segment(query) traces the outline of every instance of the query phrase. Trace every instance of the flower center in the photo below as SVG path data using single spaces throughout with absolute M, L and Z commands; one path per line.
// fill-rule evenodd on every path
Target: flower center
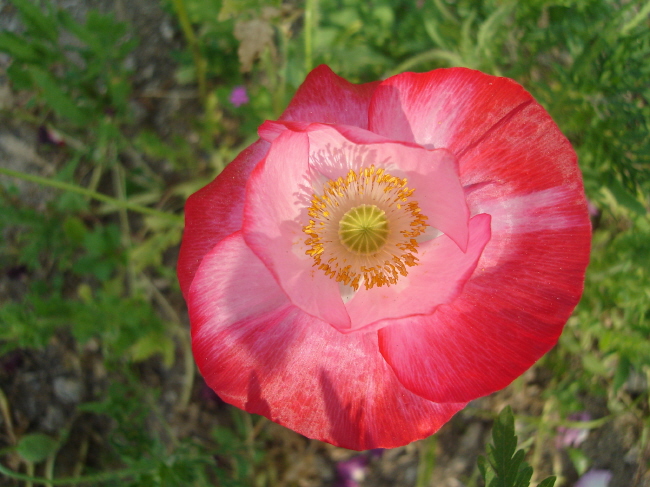
M 392 176 L 383 170 L 371 166 L 358 171 L 350 170 L 346 176 L 325 183 L 321 194 L 313 194 L 308 212 L 310 220 L 303 230 L 308 236 L 304 243 L 310 248 L 305 252 L 314 259 L 314 265 L 330 277 L 357 290 L 362 283 L 366 289 L 397 283 L 400 276 L 407 276 L 407 267 L 417 265 L 417 242 L 415 238 L 426 230 L 426 216 L 422 215 L 417 202 L 411 199 L 415 189 L 408 189 L 406 179 Z
M 351 252 L 364 255 L 373 254 L 380 250 L 386 242 L 389 234 L 388 221 L 386 213 L 375 205 L 370 205 L 364 204 L 353 208 L 346 212 L 339 222 L 339 230 L 338 232 L 341 243 Z

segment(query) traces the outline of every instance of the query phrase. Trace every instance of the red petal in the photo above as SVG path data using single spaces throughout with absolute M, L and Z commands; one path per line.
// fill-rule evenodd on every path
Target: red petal
M 237 158 L 226 167 L 219 177 L 190 197 L 185 204 L 185 227 L 177 267 L 177 272 L 181 290 L 186 298 L 195 273 L 202 259 L 219 241 L 241 228 L 242 221 L 246 182 L 253 168 L 264 157 L 269 146 L 267 142 L 259 140 L 240 153 Z
M 575 196 L 574 201 L 562 204 L 576 204 L 582 207 L 587 215 L 581 174 L 576 161 L 576 156 L 569 142 L 562 134 L 547 112 L 538 104 L 533 101 L 510 115 L 500 123 L 492 127 L 484 136 L 468 147 L 458 156 L 459 160 L 461 180 L 464 186 L 479 185 L 483 188 L 470 198 L 474 200 L 489 201 L 508 199 L 516 195 L 523 195 L 555 187 L 569 189 Z M 587 224 L 587 216 L 581 224 Z
M 375 91 L 369 110 L 369 130 L 395 140 L 414 142 L 429 148 L 445 148 L 457 155 L 485 135 L 488 130 L 531 101 L 532 97 L 519 85 L 510 79 L 491 76 L 465 68 L 439 69 L 425 73 L 405 73 L 386 79 Z
M 237 233 L 223 241 L 203 259 L 189 294 L 189 305 L 192 328 L 194 354 L 201 372 L 210 386 L 226 401 L 249 412 L 263 415 L 306 436 L 356 450 L 397 447 L 434 433 L 465 404 L 437 404 L 422 399 L 403 388 L 379 353 L 376 333 L 342 335 L 326 323 L 311 317 L 290 304 L 278 287 L 274 278 Z
M 494 268 L 481 268 L 481 262 L 459 298 L 450 305 L 441 306 L 432 316 L 404 320 L 379 331 L 380 350 L 402 383 L 411 391 L 435 401 L 457 401 L 470 400 L 503 388 L 527 369 L 556 343 L 564 325 L 579 300 L 588 256 L 589 231 L 580 228 L 559 231 L 493 236 L 489 246 L 496 242 L 497 247 L 507 243 L 513 250 L 503 254 Z
M 333 73 L 328 66 L 320 65 L 310 72 L 305 80 L 296 93 L 288 107 L 279 120 L 345 124 L 364 128 L 368 128 L 368 106 L 372 95 L 379 82 L 375 82 L 357 85 L 351 83 Z
M 377 90 L 373 118 L 402 110 L 401 122 L 395 124 L 395 133 L 406 139 L 449 149 L 458 156 L 461 181 L 465 188 L 471 213 L 486 213 L 492 215 L 492 237 L 485 249 L 475 271 L 459 297 L 449 305 L 440 306 L 433 315 L 419 319 L 405 319 L 379 331 L 380 350 L 400 380 L 409 390 L 435 401 L 460 401 L 473 399 L 504 387 L 521 374 L 553 346 L 580 297 L 589 256 L 590 228 L 580 174 L 572 148 L 545 111 L 517 83 L 467 70 L 453 70 L 393 78 Z M 385 136 L 391 125 L 385 124 L 380 130 Z

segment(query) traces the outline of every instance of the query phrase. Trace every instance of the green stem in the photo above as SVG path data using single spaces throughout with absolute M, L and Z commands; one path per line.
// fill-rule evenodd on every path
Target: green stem
M 304 25 L 305 55 L 305 74 L 309 73 L 313 66 L 313 42 L 314 20 L 314 16 L 316 8 L 316 0 L 306 0 L 305 10 Z
M 196 69 L 196 74 L 200 98 L 204 102 L 206 101 L 207 93 L 206 63 L 201 53 L 200 47 L 196 36 L 191 24 L 184 0 L 172 0 L 173 6 L 179 21 L 182 31 L 191 51 Z
M 435 435 L 433 435 L 419 443 L 419 455 L 416 484 L 416 487 L 425 487 L 431 485 L 433 474 L 435 469 L 437 441 Z
M 401 63 L 395 68 L 387 72 L 383 77 L 386 78 L 402 72 L 410 70 L 421 64 L 428 63 L 435 61 L 442 61 L 446 63 L 450 66 L 462 66 L 463 62 L 462 58 L 453 52 L 440 49 L 432 49 L 432 50 L 421 53 L 407 59 Z
M 117 209 L 123 208 L 147 215 L 154 216 L 177 222 L 182 222 L 182 217 L 177 215 L 132 203 L 127 201 L 123 201 L 79 186 L 17 171 L 0 167 L 0 173 L 9 176 L 17 178 L 38 184 L 55 188 L 83 195 L 93 199 L 113 205 Z
M 131 233 L 127 211 L 124 207 L 118 210 L 123 243 L 128 250 L 130 251 L 126 253 L 127 257 L 126 265 L 127 279 L 130 293 L 134 292 L 136 285 L 136 275 L 133 264 L 133 260 L 130 252 L 132 248 Z M 116 163 L 113 168 L 112 172 L 115 191 L 119 200 L 122 204 L 127 202 L 126 191 L 126 185 L 124 171 L 120 163 Z
M 634 18 L 625 25 L 623 27 L 620 32 L 621 36 L 627 35 L 629 31 L 633 29 L 647 18 L 650 13 L 650 2 L 646 2 L 646 3 L 634 17 Z
M 41 477 L 36 477 L 18 473 L 0 464 L 0 472 L 11 478 L 24 481 L 30 483 L 55 485 L 67 485 L 75 483 L 83 484 L 100 482 L 119 479 L 132 476 L 145 470 L 139 469 L 133 468 L 120 471 L 106 472 L 97 474 L 78 477 L 55 479 L 49 479 Z

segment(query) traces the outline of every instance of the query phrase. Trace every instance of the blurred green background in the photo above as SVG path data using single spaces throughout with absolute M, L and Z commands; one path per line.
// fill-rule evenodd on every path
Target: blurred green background
M 569 485 L 592 467 L 612 470 L 612 486 L 649 485 L 650 273 L 650 103 L 650 3 L 637 0 L 364 0 L 60 0 L 0 0 L 0 424 L 0 485 L 257 486 L 337 486 L 336 466 L 352 454 L 299 436 L 221 403 L 194 373 L 186 314 L 175 276 L 175 261 L 182 230 L 184 199 L 212 179 L 239 151 L 254 141 L 259 123 L 279 116 L 310 69 L 323 62 L 352 82 L 368 82 L 408 70 L 425 71 L 441 67 L 464 66 L 517 80 L 543 104 L 578 151 L 594 226 L 593 249 L 584 296 L 555 349 L 505 391 L 474 403 L 434 437 L 372 460 L 360 485 L 446 486 L 435 479 L 456 475 L 466 486 L 481 485 L 473 457 L 481 452 L 490 420 L 505 402 L 513 405 L 522 444 L 531 447 L 530 462 L 542 474 L 559 475 L 558 485 Z M 563 445 L 561 432 L 580 426 L 588 439 Z M 461 457 L 472 460 L 455 474 L 441 460 Z M 474 425 L 479 433 L 469 451 L 458 446 Z M 578 413 L 590 419 L 577 423 Z

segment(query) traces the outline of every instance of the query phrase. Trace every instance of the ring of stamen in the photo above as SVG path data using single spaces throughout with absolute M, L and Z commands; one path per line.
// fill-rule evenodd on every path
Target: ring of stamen
M 304 243 L 309 247 L 305 253 L 314 259 L 314 265 L 330 277 L 357 290 L 362 283 L 366 289 L 396 284 L 400 276 L 408 275 L 407 267 L 417 266 L 417 242 L 415 238 L 425 232 L 427 217 L 422 214 L 417 202 L 411 199 L 415 189 L 408 189 L 406 179 L 392 176 L 383 170 L 371 166 L 358 171 L 350 170 L 347 175 L 325 183 L 321 194 L 313 194 L 308 210 L 309 224 L 302 229 L 308 236 Z

